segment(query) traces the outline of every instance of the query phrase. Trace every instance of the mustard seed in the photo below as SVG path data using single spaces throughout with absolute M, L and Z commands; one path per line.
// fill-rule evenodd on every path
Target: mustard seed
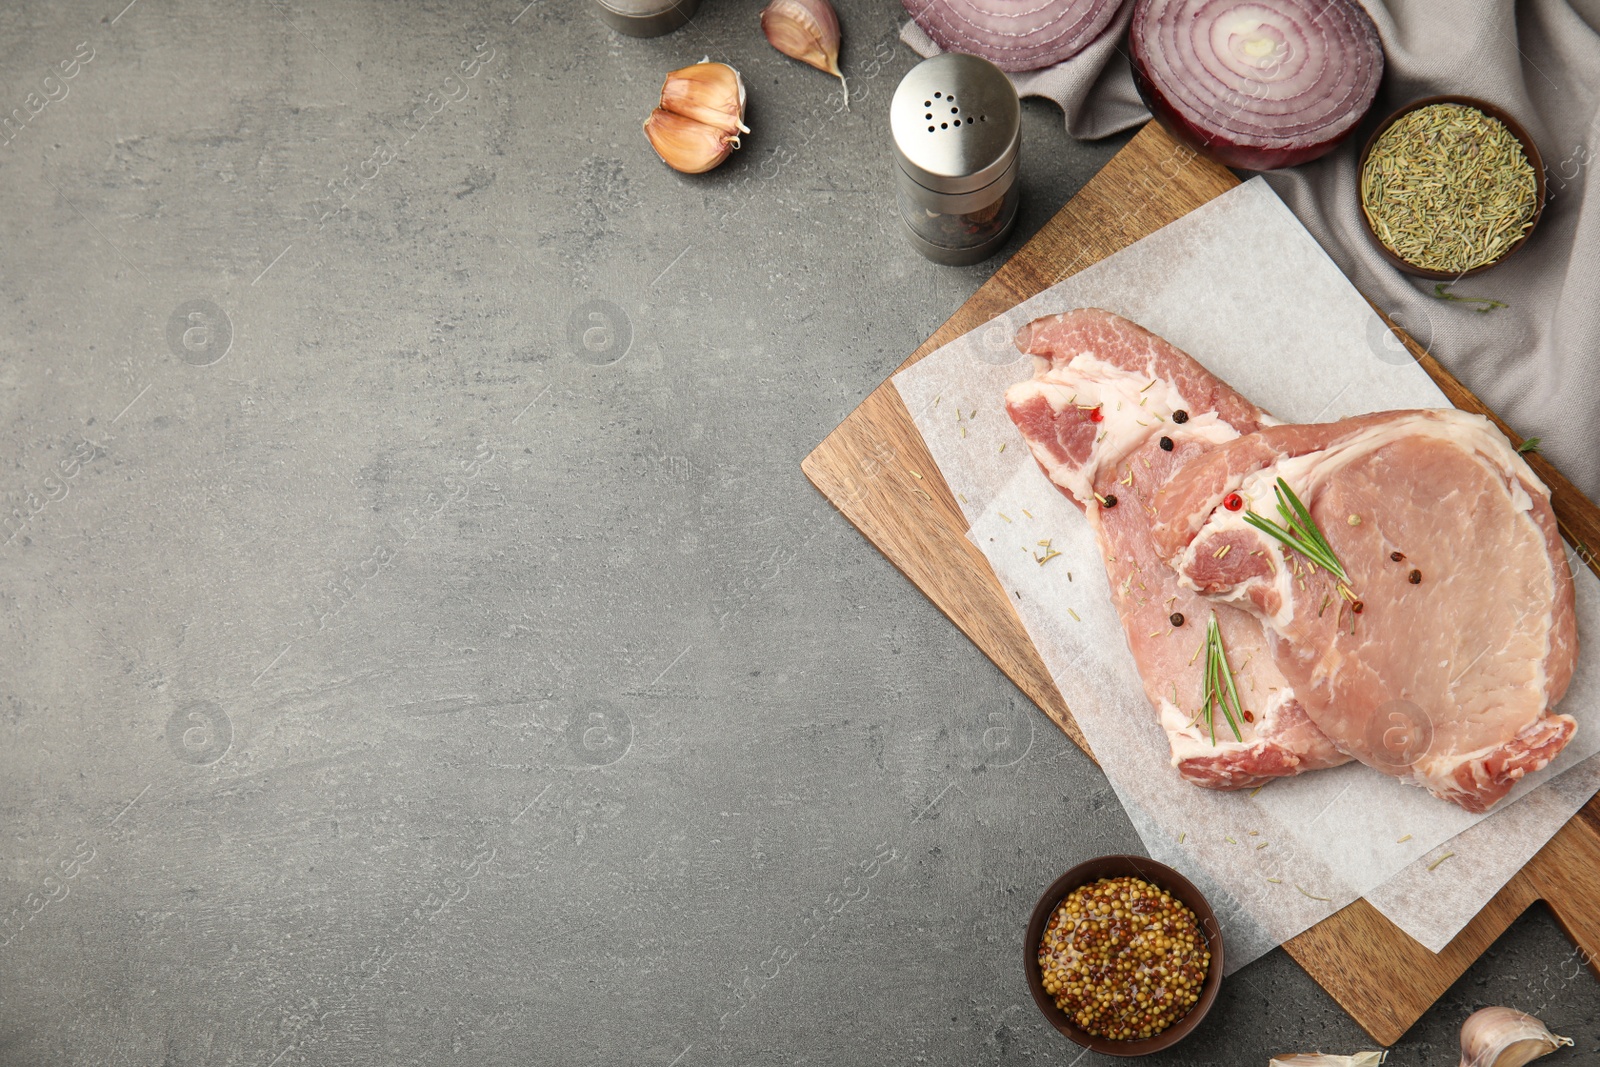
M 1058 906 L 1041 941 L 1038 952 L 1044 987 L 1060 1009 L 1087 1033 L 1118 1040 L 1132 1040 L 1154 1036 L 1180 1020 L 1197 1002 L 1211 959 L 1193 911 L 1170 894 L 1139 878 L 1122 877 L 1101 880 L 1074 890 Z

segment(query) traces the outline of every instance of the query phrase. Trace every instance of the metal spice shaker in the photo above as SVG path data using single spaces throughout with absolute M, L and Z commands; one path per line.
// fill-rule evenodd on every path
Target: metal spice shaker
M 618 32 L 635 37 L 656 37 L 672 32 L 688 22 L 699 6 L 699 0 L 594 0 L 595 9 L 601 20 Z
M 1002 246 L 1016 217 L 1019 197 L 1020 105 L 1014 86 L 1003 72 L 982 57 L 946 52 L 928 59 L 911 69 L 901 81 L 891 102 L 890 121 L 895 160 L 897 198 L 906 238 L 924 256 L 941 264 L 966 265 L 986 259 Z

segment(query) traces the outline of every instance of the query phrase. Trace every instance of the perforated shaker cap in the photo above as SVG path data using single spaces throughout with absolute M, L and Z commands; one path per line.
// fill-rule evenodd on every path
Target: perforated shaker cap
M 927 59 L 910 70 L 902 80 L 891 103 L 890 120 L 895 155 L 900 168 L 918 184 L 940 193 L 964 193 L 980 189 L 1000 178 L 1017 154 L 1020 140 L 1020 107 L 1017 93 L 1007 76 L 989 61 L 972 55 L 945 53 Z

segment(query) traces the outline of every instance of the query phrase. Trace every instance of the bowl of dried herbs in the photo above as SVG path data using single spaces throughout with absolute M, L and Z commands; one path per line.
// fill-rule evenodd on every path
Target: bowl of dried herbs
M 1542 212 L 1546 194 L 1542 160 L 1532 139 L 1513 117 L 1489 102 L 1463 96 L 1433 96 L 1410 103 L 1384 120 L 1368 139 L 1361 156 L 1358 175 L 1363 222 L 1379 251 L 1402 271 L 1429 278 L 1454 279 L 1476 274 L 1505 260 L 1526 242 Z

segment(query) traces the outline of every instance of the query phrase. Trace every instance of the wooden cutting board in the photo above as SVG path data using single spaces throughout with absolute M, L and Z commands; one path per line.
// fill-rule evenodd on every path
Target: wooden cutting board
M 982 553 L 965 538 L 966 522 L 894 387 L 886 380 L 801 463 L 805 475 L 881 552 L 926 595 L 1079 746 L 1093 755 Z M 1361 899 L 1285 944 L 1287 951 L 1377 1042 L 1393 1044 L 1530 904 L 1542 899 L 1600 976 L 1600 798 L 1595 798 L 1569 822 L 1438 956 L 1420 946 Z M 1232 173 L 1181 148 L 1158 124 L 1150 123 L 898 369 L 905 367 L 1011 307 L 1152 232 L 1238 184 Z M 1552 491 L 1554 508 L 1565 534 L 1586 562 L 1600 574 L 1591 545 L 1600 547 L 1600 510 L 1536 453 L 1527 458 Z M 1501 420 L 1409 338 L 1396 332 L 1456 406 L 1489 416 L 1519 444 Z

